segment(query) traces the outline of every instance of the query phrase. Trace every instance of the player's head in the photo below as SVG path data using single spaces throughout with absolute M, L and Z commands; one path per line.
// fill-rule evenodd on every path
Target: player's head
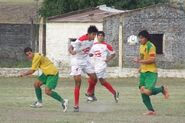
M 143 45 L 147 43 L 146 42 L 150 40 L 150 35 L 147 30 L 142 30 L 144 31 L 139 32 L 138 36 L 141 44 Z
M 97 37 L 98 42 L 103 42 L 105 37 L 105 33 L 103 31 L 99 31 L 98 30 Z
M 24 50 L 24 54 L 28 57 L 27 58 L 31 60 L 32 58 L 33 60 L 34 53 L 33 53 L 31 48 L 30 47 L 26 47 Z
M 90 40 L 94 40 L 94 38 L 95 38 L 98 31 L 97 27 L 93 25 L 89 26 L 89 27 L 87 31 L 89 39 Z

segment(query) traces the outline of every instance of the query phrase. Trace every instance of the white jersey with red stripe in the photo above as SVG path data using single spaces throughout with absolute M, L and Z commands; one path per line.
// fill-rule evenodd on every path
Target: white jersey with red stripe
M 77 65 L 86 65 L 89 61 L 88 62 L 89 58 L 89 53 L 92 46 L 93 46 L 94 40 L 91 40 L 91 42 L 88 38 L 87 34 L 82 36 L 74 42 L 71 42 L 71 44 L 76 52 L 76 54 L 74 55 L 72 55 L 71 60 L 71 64 L 72 66 Z
M 108 44 L 105 42 L 100 42 L 102 43 L 96 42 L 91 49 L 90 53 L 94 54 L 93 55 L 93 62 L 95 69 L 95 71 L 101 70 L 106 68 L 107 67 L 107 63 L 105 61 L 107 58 L 108 54 L 115 54 L 115 52 L 112 47 L 112 46 Z

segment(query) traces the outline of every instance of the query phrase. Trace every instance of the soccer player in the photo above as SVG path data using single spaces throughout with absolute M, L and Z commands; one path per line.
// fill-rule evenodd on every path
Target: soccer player
M 147 108 L 149 110 L 143 115 L 156 115 L 156 113 L 151 103 L 150 96 L 160 94 L 158 93 L 162 93 L 166 99 L 169 97 L 169 93 L 167 87 L 163 86 L 159 87 L 155 87 L 156 81 L 157 83 L 157 79 L 158 73 L 157 75 L 156 58 L 156 49 L 154 45 L 150 42 L 150 36 L 148 32 L 149 31 L 144 30 L 140 32 L 139 32 L 138 36 L 140 41 L 140 56 L 139 58 L 135 58 L 134 61 L 135 62 L 139 64 L 140 64 L 139 73 L 140 71 L 140 78 L 139 87 L 141 94 L 143 102 Z
M 74 112 L 79 112 L 79 100 L 81 81 L 81 76 L 82 72 L 87 73 L 87 74 L 89 77 L 88 81 L 89 83 L 89 87 L 88 87 L 86 96 L 88 96 L 88 100 L 91 101 L 95 101 L 96 99 L 95 95 L 94 94 L 94 89 L 97 82 L 97 78 L 92 64 L 90 63 L 89 58 L 89 52 L 94 42 L 94 38 L 95 38 L 98 31 L 99 30 L 95 27 L 97 26 L 90 26 L 88 29 L 87 34 L 86 34 L 82 36 L 74 42 L 71 42 L 71 44 L 68 49 L 70 54 L 72 55 L 71 62 L 71 74 L 74 78 L 75 82 L 74 97 Z
M 92 47 L 89 55 L 92 57 L 93 57 L 94 64 L 95 70 L 95 72 L 99 81 L 101 84 L 103 86 L 109 90 L 113 95 L 116 102 L 117 104 L 119 97 L 119 92 L 116 92 L 115 89 L 113 89 L 112 85 L 108 82 L 107 81 L 105 78 L 106 78 L 106 71 L 107 63 L 115 57 L 115 52 L 112 47 L 112 46 L 106 43 L 104 39 L 105 37 L 105 33 L 103 31 L 99 31 L 97 34 L 97 38 L 98 42 L 94 43 L 93 47 Z
M 24 52 L 28 59 L 32 60 L 32 64 L 31 69 L 25 72 L 20 74 L 21 77 L 33 74 L 36 70 L 41 69 L 43 73 L 42 74 L 42 75 L 37 78 L 39 79 L 35 81 L 34 86 L 37 99 L 37 101 L 30 106 L 34 108 L 39 108 L 43 106 L 42 103 L 42 93 L 41 86 L 44 85 L 45 85 L 45 93 L 49 96 L 50 96 L 59 102 L 60 102 L 62 107 L 63 107 L 63 111 L 66 112 L 68 103 L 68 100 L 66 99 L 64 99 L 56 92 L 52 90 L 56 88 L 59 77 L 59 72 L 58 70 L 52 62 L 45 56 L 39 53 L 33 53 L 31 48 L 28 47 L 24 49 Z

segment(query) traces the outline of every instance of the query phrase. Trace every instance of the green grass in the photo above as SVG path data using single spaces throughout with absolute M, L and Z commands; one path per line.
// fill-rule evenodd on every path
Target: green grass
M 87 103 L 84 95 L 87 85 L 85 78 L 82 84 L 80 100 L 80 113 L 73 113 L 73 91 L 74 83 L 72 79 L 65 79 L 61 78 L 58 86 L 56 90 L 58 92 L 70 101 L 69 108 L 68 112 L 63 113 L 61 108 L 57 102 L 44 94 L 43 93 L 44 103 L 44 107 L 39 109 L 33 109 L 28 106 L 35 100 L 33 85 L 35 78 L 0 78 L 0 123 L 56 123 L 54 122 L 63 123 L 184 123 L 185 119 L 185 90 L 184 92 L 185 83 L 184 79 L 159 79 L 158 85 L 164 84 L 169 86 L 170 92 L 170 98 L 166 101 L 161 94 L 152 97 L 152 101 L 155 108 L 157 112 L 157 116 L 143 116 L 142 113 L 146 111 L 146 110 L 141 100 L 139 92 L 137 86 L 137 78 L 130 78 L 108 79 L 113 85 L 120 93 L 120 100 L 118 104 L 115 104 L 112 95 L 98 83 L 96 90 L 96 95 L 99 101 L 92 103 Z

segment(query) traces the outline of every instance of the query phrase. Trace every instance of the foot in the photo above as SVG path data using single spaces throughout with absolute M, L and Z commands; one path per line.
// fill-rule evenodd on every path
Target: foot
M 37 101 L 35 102 L 31 105 L 30 106 L 30 107 L 35 108 L 41 108 L 43 106 L 42 103 L 41 103 Z
M 118 103 L 119 97 L 119 92 L 116 92 L 114 96 L 115 102 Z
M 162 94 L 163 93 L 165 99 L 168 99 L 169 97 L 169 92 L 167 86 L 162 86 L 163 90 Z
M 67 111 L 68 101 L 67 99 L 64 99 L 64 102 L 62 104 L 63 112 L 66 112 Z
M 90 95 L 86 93 L 85 96 L 87 96 L 87 100 L 88 102 L 92 102 L 97 101 L 97 99 L 95 95 L 95 94 Z
M 79 112 L 79 106 L 74 106 L 74 112 Z
M 143 115 L 147 115 L 152 116 L 156 115 L 156 112 L 154 111 L 149 111 L 145 113 L 143 113 Z

